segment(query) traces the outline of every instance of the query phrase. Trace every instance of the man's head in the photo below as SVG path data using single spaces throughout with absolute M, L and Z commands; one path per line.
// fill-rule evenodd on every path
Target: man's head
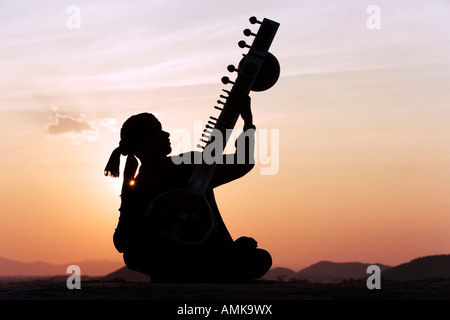
M 170 134 L 162 130 L 161 124 L 153 114 L 149 113 L 141 113 L 132 116 L 125 121 L 121 129 L 121 135 L 120 148 L 123 155 L 133 154 L 134 155 L 142 160 L 154 157 L 165 156 L 171 153 L 171 148 L 169 138 Z
M 135 114 L 125 121 L 121 129 L 121 139 L 118 147 L 113 151 L 107 164 L 104 170 L 106 176 L 119 177 L 120 155 L 128 156 L 127 163 L 125 167 L 125 173 L 130 170 L 129 179 L 134 178 L 134 173 L 138 165 L 135 156 L 140 159 L 142 163 L 167 156 L 172 151 L 169 138 L 170 134 L 162 130 L 161 124 L 153 114 L 147 113 Z

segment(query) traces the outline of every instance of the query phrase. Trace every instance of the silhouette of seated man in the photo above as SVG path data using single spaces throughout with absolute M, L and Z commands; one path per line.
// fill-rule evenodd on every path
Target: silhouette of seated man
M 163 131 L 160 122 L 151 113 L 141 113 L 130 117 L 124 123 L 121 129 L 121 140 L 118 148 L 114 150 L 105 169 L 105 175 L 118 176 L 120 155 L 128 156 L 124 171 L 119 222 L 113 236 L 114 245 L 123 256 L 124 261 L 129 269 L 148 274 L 153 282 L 239 282 L 260 278 L 271 268 L 272 260 L 268 252 L 257 247 L 257 242 L 249 237 L 241 237 L 234 241 L 221 218 L 214 196 L 213 189 L 243 176 L 253 168 L 254 161 L 248 157 L 242 164 L 228 164 L 224 157 L 222 164 L 218 164 L 205 195 L 214 213 L 217 223 L 217 230 L 214 237 L 201 245 L 181 245 L 165 238 L 152 229 L 145 217 L 145 213 L 149 202 L 157 196 L 169 190 L 184 187 L 188 182 L 196 166 L 195 162 L 177 164 L 168 156 L 171 152 L 169 133 Z M 254 128 L 250 105 L 250 96 L 234 98 L 234 103 L 240 106 L 241 116 L 244 121 L 244 133 L 236 141 L 242 138 L 246 139 L 246 156 L 252 153 Z M 189 156 L 194 160 L 195 152 L 189 152 Z M 135 156 L 140 160 L 140 165 Z

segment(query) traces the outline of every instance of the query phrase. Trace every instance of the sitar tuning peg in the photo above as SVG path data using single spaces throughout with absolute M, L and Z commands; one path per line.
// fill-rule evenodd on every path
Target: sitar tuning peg
M 223 84 L 227 84 L 229 83 L 234 84 L 234 82 L 232 82 L 229 78 L 225 76 L 226 77 L 222 77 L 221 80 Z
M 242 40 L 238 42 L 238 46 L 241 48 L 251 48 L 249 45 L 248 46 L 244 40 Z
M 243 32 L 244 35 L 248 37 L 249 36 L 256 36 L 256 34 L 252 33 L 253 32 L 249 29 L 245 29 Z
M 209 124 L 214 125 L 215 125 L 218 119 L 211 116 L 210 119 L 213 121 L 208 121 Z
M 255 24 L 256 23 L 261 24 L 261 22 L 257 20 L 258 19 L 254 16 L 253 16 L 249 18 L 249 20 L 251 24 Z
M 238 72 L 238 69 L 233 65 L 228 65 L 227 70 L 230 72 Z

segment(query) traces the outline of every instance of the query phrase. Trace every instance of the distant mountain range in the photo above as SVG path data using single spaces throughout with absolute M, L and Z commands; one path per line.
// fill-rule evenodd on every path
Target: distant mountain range
M 272 268 L 263 278 L 268 280 L 287 281 L 306 281 L 312 283 L 338 283 L 345 280 L 365 278 L 368 276 L 366 268 L 372 264 L 367 263 L 353 262 L 339 263 L 328 261 L 321 261 L 297 272 L 286 268 Z M 379 266 L 382 272 L 392 267 L 378 263 L 372 263 Z
M 450 279 L 450 255 L 434 255 L 432 256 L 421 257 L 382 272 L 382 278 L 387 279 L 403 281 L 434 279 Z
M 327 261 L 321 261 L 297 272 L 287 268 L 273 268 L 262 278 L 267 280 L 288 281 L 306 281 L 312 283 L 338 283 L 346 280 L 366 278 L 370 275 L 367 272 L 367 267 L 372 264 L 356 262 L 339 263 Z M 415 259 L 409 262 L 393 267 L 377 263 L 372 263 L 380 267 L 382 279 L 396 280 L 401 281 L 436 279 L 450 279 L 450 255 L 434 255 Z
M 120 281 L 141 282 L 150 282 L 150 277 L 144 273 L 138 272 L 131 270 L 126 267 L 123 267 L 101 278 L 100 280 L 107 281 Z
M 12 277 L 25 276 L 23 277 L 45 276 L 66 275 L 67 267 L 70 265 L 78 265 L 81 271 L 81 275 L 94 276 L 103 276 L 118 269 L 119 268 L 125 266 L 122 261 L 109 260 L 105 259 L 93 260 L 89 260 L 78 262 L 63 264 L 60 265 L 47 263 L 39 261 L 26 263 L 7 259 L 0 257 L 0 277 Z
M 367 267 L 373 264 L 380 266 L 382 279 L 396 280 L 401 281 L 436 279 L 450 279 L 450 255 L 435 255 L 418 258 L 393 267 L 379 263 L 372 263 L 350 262 L 340 263 L 328 261 L 321 261 L 303 269 L 297 272 L 288 268 L 273 268 L 261 279 L 280 281 L 306 281 L 312 283 L 338 283 L 346 280 L 368 278 Z M 130 270 L 121 261 L 101 260 L 88 260 L 77 263 L 71 263 L 80 266 L 82 275 L 95 277 L 100 280 L 109 281 L 149 282 L 149 277 L 144 274 Z M 26 263 L 0 258 L 0 277 L 34 276 L 39 277 L 46 277 L 58 275 L 66 275 L 67 267 L 71 264 L 57 265 L 41 262 Z

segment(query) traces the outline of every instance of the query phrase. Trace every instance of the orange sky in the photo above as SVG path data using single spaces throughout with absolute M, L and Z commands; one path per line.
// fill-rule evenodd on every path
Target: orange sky
M 66 25 L 70 1 L 47 1 L 44 5 L 9 0 L 2 2 L 0 56 L 0 124 L 1 175 L 0 256 L 23 261 L 41 260 L 56 263 L 98 258 L 121 259 L 111 243 L 118 216 L 120 181 L 103 177 L 103 169 L 111 152 L 118 144 L 120 126 L 130 115 L 141 112 L 155 112 L 167 132 L 187 131 L 196 136 L 196 122 L 206 122 L 223 87 L 220 81 L 229 63 L 237 64 L 243 52 L 237 45 L 245 28 L 256 28 L 248 24 L 248 16 L 272 18 L 281 24 L 271 50 L 280 61 L 282 73 L 279 82 L 269 91 L 252 94 L 254 121 L 258 129 L 279 130 L 279 144 L 274 151 L 279 157 L 279 170 L 273 175 L 261 175 L 261 161 L 246 177 L 215 190 L 223 218 L 233 236 L 250 235 L 273 254 L 274 265 L 297 269 L 322 260 L 398 264 L 420 256 L 450 252 L 450 108 L 450 21 L 450 5 L 445 1 L 276 1 L 228 1 L 226 6 L 219 1 L 191 1 L 188 8 L 183 1 L 79 1 L 81 29 L 69 30 Z M 381 29 L 371 30 L 366 27 L 368 5 L 377 4 L 381 10 Z

